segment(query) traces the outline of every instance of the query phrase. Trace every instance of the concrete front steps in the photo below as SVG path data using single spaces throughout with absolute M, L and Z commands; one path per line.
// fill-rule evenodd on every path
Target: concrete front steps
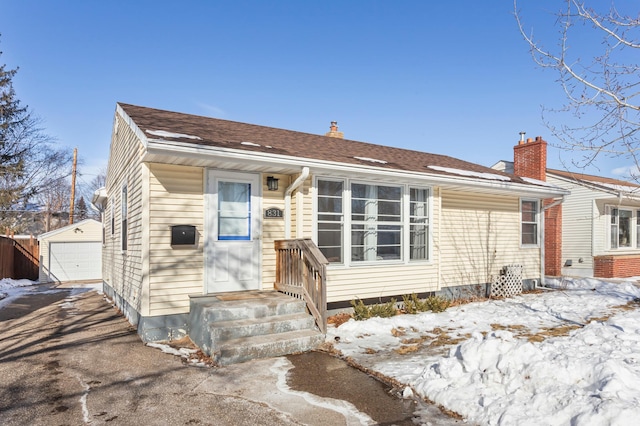
M 316 327 L 313 317 L 307 313 L 305 302 L 275 291 L 246 291 L 191 297 L 190 308 L 190 339 L 218 364 L 225 365 L 242 362 L 252 359 L 278 356 L 312 350 L 323 342 L 324 336 Z

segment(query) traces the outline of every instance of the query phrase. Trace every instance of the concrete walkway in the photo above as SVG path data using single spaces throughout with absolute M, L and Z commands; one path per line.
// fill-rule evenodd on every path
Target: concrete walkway
M 324 354 L 303 355 L 299 358 L 282 357 L 248 362 L 221 368 L 202 368 L 184 365 L 182 359 L 144 345 L 128 322 L 99 293 L 77 289 L 60 289 L 54 293 L 34 294 L 17 299 L 0 312 L 0 425 L 71 425 L 94 424 L 126 425 L 133 424 L 156 425 L 322 425 L 411 424 L 412 410 L 418 408 L 398 399 L 386 400 L 380 384 L 369 377 Z M 460 424 L 431 406 L 428 423 L 434 425 Z M 340 386 L 340 380 L 347 380 L 349 386 Z M 354 399 L 354 403 L 335 398 Z

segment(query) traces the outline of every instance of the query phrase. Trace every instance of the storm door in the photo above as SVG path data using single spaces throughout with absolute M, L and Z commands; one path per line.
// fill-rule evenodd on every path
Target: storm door
M 260 182 L 259 175 L 209 170 L 207 177 L 207 201 L 206 205 L 207 231 L 205 247 L 205 284 L 206 293 L 213 293 L 259 289 L 260 285 L 261 232 L 260 201 Z

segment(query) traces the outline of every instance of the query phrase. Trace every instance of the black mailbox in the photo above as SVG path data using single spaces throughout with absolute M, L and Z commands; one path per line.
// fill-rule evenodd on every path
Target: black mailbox
M 188 245 L 196 245 L 196 227 L 192 225 L 175 225 L 171 227 L 171 246 Z

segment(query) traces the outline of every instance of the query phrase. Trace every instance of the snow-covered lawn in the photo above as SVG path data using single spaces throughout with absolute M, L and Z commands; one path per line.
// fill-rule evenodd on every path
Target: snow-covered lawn
M 448 308 L 445 312 L 398 316 L 386 319 L 376 318 L 359 322 L 352 320 L 328 331 L 327 341 L 343 354 L 362 366 L 398 381 L 421 396 L 459 414 L 472 424 L 537 425 L 636 425 L 640 416 L 640 289 L 631 281 L 613 283 L 590 279 L 551 282 L 558 289 L 535 294 L 527 294 L 507 299 L 472 303 Z

